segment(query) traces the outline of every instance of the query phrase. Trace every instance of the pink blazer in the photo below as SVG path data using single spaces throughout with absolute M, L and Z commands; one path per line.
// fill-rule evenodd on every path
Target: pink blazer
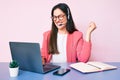
M 83 36 L 82 32 L 78 31 L 73 32 L 72 34 L 68 34 L 67 39 L 66 51 L 67 55 L 67 62 L 77 62 L 78 61 L 83 62 L 87 62 L 89 59 L 91 52 L 91 42 L 87 42 L 83 40 Z M 50 61 L 52 57 L 52 55 L 48 53 L 48 43 L 50 36 L 50 31 L 48 31 L 44 33 L 43 36 L 43 42 L 41 50 L 42 52 L 42 57 L 46 59 L 46 62 L 50 62 Z

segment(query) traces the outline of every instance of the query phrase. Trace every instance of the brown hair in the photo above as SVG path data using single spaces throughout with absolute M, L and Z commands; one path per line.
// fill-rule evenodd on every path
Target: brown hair
M 70 9 L 67 4 L 63 3 L 60 3 L 56 5 L 52 8 L 51 16 L 53 17 L 53 13 L 55 9 L 59 8 L 60 9 L 66 14 L 67 18 L 67 24 L 66 29 L 70 35 L 72 33 L 75 31 L 77 31 L 77 29 L 75 27 L 71 13 Z M 48 46 L 48 50 L 50 54 L 58 54 L 59 52 L 57 48 L 57 34 L 58 30 L 55 24 L 54 23 L 53 19 L 52 22 L 52 26 L 51 30 L 49 43 Z

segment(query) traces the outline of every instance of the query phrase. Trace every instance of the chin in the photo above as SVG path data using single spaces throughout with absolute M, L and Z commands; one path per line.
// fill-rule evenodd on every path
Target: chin
M 61 30 L 65 28 L 64 26 L 57 26 L 58 29 Z

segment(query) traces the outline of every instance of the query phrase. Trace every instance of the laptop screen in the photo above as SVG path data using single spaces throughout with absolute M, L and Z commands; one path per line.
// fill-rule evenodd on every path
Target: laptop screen
M 25 70 L 39 73 L 43 73 L 43 67 L 41 58 L 40 47 L 39 43 L 35 43 L 23 42 L 9 42 L 11 52 L 12 58 L 12 59 L 17 61 L 18 62 L 20 66 L 18 67 L 22 70 Z

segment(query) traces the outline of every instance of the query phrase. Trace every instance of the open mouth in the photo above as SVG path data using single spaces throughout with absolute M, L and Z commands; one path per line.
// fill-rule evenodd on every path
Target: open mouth
M 59 26 L 62 26 L 64 24 L 59 24 Z
M 65 24 L 60 23 L 58 24 L 56 25 L 58 26 L 63 26 Z

